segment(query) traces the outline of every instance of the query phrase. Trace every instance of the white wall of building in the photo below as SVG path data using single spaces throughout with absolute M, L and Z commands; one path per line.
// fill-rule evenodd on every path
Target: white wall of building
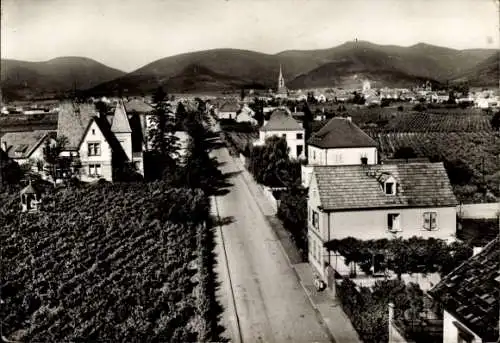
M 361 157 L 367 157 L 367 163 L 371 165 L 373 164 L 377 164 L 377 151 L 376 147 L 352 148 L 339 148 L 323 149 L 309 145 L 308 148 L 308 164 L 313 165 L 357 165 L 361 164 Z
M 287 144 L 289 148 L 289 155 L 291 158 L 298 159 L 301 155 L 305 155 L 305 130 L 301 130 L 287 131 L 259 131 L 259 144 L 264 144 L 266 139 L 273 136 L 286 137 Z M 299 151 L 302 150 L 302 152 Z
M 79 154 L 82 167 L 80 173 L 82 181 L 91 181 L 96 179 L 103 178 L 109 181 L 112 181 L 112 153 L 111 148 L 97 124 L 93 121 L 84 138 L 79 148 Z M 88 145 L 90 143 L 100 143 L 100 155 L 96 156 L 89 156 Z M 97 176 L 89 175 L 89 165 L 100 165 L 101 175 Z
M 458 321 L 455 317 L 445 310 L 443 317 L 443 343 L 459 343 L 458 336 L 458 328 L 452 322 Z M 474 341 L 471 343 L 481 343 L 482 339 L 470 330 L 468 331 L 474 335 Z M 459 323 L 463 326 L 467 328 L 467 327 L 461 323 Z

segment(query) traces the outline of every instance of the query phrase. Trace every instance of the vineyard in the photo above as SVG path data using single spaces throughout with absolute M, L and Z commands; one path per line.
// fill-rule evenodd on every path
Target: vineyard
M 19 213 L 19 193 L 0 194 L 0 231 L 2 273 L 0 282 L 2 306 L 0 310 L 2 335 L 10 340 L 45 342 L 80 341 L 139 342 L 162 341 L 219 341 L 215 295 L 215 284 L 211 254 L 206 248 L 213 237 L 205 224 L 209 217 L 209 199 L 200 191 L 172 189 L 162 183 L 151 184 L 103 185 L 61 190 L 45 196 L 40 213 Z
M 367 113 L 359 112 L 353 114 L 353 121 L 366 131 L 383 132 L 483 132 L 481 131 L 492 132 L 491 122 L 491 116 L 480 112 L 462 113 L 400 113 L 395 110 L 393 114 L 385 113 Z
M 426 157 L 434 161 L 453 161 L 460 160 L 465 162 L 472 170 L 474 175 L 472 184 L 468 188 L 468 194 L 457 194 L 461 200 L 467 202 L 471 201 L 475 202 L 479 200 L 475 194 L 477 190 L 477 185 L 484 182 L 488 190 L 497 197 L 499 196 L 500 166 L 500 135 L 491 131 L 480 131 L 476 132 L 417 132 L 369 133 L 377 141 L 381 158 L 390 158 L 397 149 L 404 147 L 411 147 L 419 157 Z

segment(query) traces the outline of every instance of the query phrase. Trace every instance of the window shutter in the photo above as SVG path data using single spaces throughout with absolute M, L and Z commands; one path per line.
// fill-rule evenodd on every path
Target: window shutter
M 429 212 L 424 212 L 424 228 L 428 230 L 431 228 L 431 213 Z
M 435 212 L 431 212 L 430 215 L 430 228 L 432 229 L 436 229 L 437 227 L 437 213 Z

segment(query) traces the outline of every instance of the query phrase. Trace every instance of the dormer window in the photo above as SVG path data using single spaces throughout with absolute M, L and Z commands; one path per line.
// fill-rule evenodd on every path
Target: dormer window
M 395 193 L 395 183 L 391 182 L 386 182 L 385 185 L 385 194 L 388 195 L 394 195 Z

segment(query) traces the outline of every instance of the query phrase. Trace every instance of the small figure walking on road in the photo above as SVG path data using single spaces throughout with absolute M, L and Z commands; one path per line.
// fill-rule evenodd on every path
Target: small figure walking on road
M 314 286 L 315 286 L 317 291 L 323 291 L 326 287 L 326 285 L 324 281 L 320 279 L 320 277 L 316 274 L 314 277 Z

